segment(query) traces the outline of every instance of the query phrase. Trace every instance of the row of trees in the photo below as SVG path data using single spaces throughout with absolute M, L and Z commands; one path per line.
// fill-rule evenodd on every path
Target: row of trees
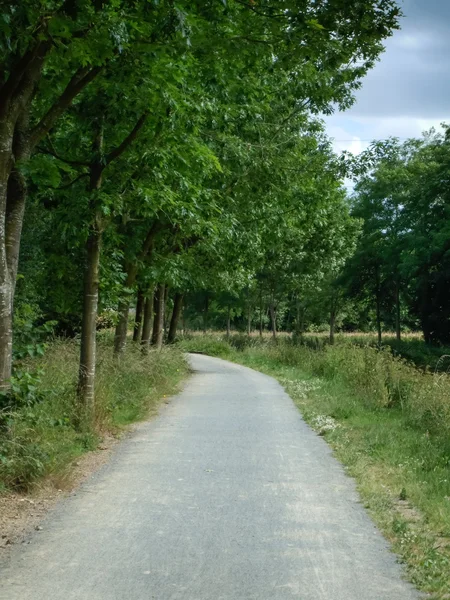
M 25 316 L 54 319 L 60 329 L 81 333 L 79 396 L 88 409 L 94 405 L 96 333 L 99 309 L 114 308 L 118 313 L 115 347 L 117 356 L 124 350 L 130 303 L 139 289 L 140 306 L 148 317 L 155 289 L 156 343 L 160 343 L 161 315 L 167 286 L 176 294 L 188 289 L 221 289 L 229 292 L 245 286 L 257 266 L 270 292 L 272 311 L 294 271 L 306 280 L 312 264 L 324 270 L 338 262 L 339 233 L 348 220 L 343 194 L 337 181 L 341 173 L 315 115 L 351 105 L 353 92 L 382 50 L 382 42 L 397 25 L 399 10 L 394 0 L 330 0 L 324 4 L 309 0 L 13 0 L 0 8 L 0 220 L 0 386 L 7 391 L 12 367 L 14 309 L 19 324 Z M 290 265 L 292 274 L 277 278 L 278 265 Z
M 422 330 L 426 343 L 450 344 L 450 188 L 448 176 L 450 172 L 450 130 L 444 125 L 442 134 L 432 130 L 419 139 L 410 139 L 403 143 L 395 139 L 374 143 L 366 152 L 350 161 L 349 172 L 353 173 L 356 183 L 350 202 L 351 215 L 348 221 L 334 213 L 334 227 L 341 228 L 331 235 L 332 244 L 326 261 L 309 250 L 307 254 L 314 267 L 308 272 L 305 260 L 300 261 L 302 274 L 290 260 L 290 250 L 294 248 L 287 237 L 288 248 L 279 247 L 280 253 L 278 261 L 275 254 L 267 255 L 263 269 L 254 273 L 253 284 L 265 298 L 257 312 L 275 336 L 277 327 L 300 332 L 312 327 L 328 327 L 333 341 L 336 324 L 345 330 L 376 330 L 381 343 L 383 329 L 394 332 L 400 341 L 402 329 Z M 237 323 L 241 330 L 245 328 L 242 317 L 248 290 L 243 289 L 233 305 Z M 280 291 L 278 320 L 271 306 L 272 298 L 268 292 L 276 289 Z M 218 322 L 222 321 L 220 307 L 225 304 L 219 295 L 216 316 Z M 322 233 L 318 252 L 325 252 Z M 330 261 L 330 250 L 335 252 L 335 259 Z M 296 247 L 294 257 L 301 256 Z
M 371 172 L 359 178 L 353 201 L 353 214 L 364 221 L 363 233 L 355 254 L 349 262 L 343 274 L 343 281 L 351 297 L 364 304 L 371 304 L 375 307 L 378 335 L 381 340 L 382 321 L 395 330 L 400 340 L 402 324 L 422 330 L 426 343 L 450 344 L 450 298 L 448 292 L 450 288 L 450 189 L 448 175 L 450 171 L 450 142 L 449 129 L 444 125 L 444 133 L 429 132 L 420 139 L 412 139 L 402 143 L 395 139 L 376 144 L 361 158 L 362 164 L 369 162 Z

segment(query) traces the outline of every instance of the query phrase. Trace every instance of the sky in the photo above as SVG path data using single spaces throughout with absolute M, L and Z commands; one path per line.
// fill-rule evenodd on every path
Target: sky
M 401 21 L 401 29 L 386 41 L 386 50 L 375 67 L 365 77 L 361 89 L 356 92 L 356 102 L 350 110 L 325 117 L 328 135 L 333 138 L 336 151 L 348 150 L 357 154 L 369 145 L 371 140 L 395 136 L 400 138 L 419 137 L 422 132 L 445 121 L 450 122 L 450 0 L 399 0 L 404 16 Z

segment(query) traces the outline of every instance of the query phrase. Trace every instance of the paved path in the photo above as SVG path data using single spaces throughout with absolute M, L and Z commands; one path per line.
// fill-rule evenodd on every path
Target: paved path
M 401 569 L 360 504 L 353 484 L 333 457 L 327 445 L 305 425 L 289 397 L 273 379 L 225 361 L 197 355 L 191 358 L 196 372 L 183 391 L 155 420 L 140 425 L 136 433 L 121 444 L 112 461 L 75 494 L 50 513 L 43 530 L 32 535 L 31 544 L 16 549 L 1 574 L 0 600 L 153 600 L 412 600 L 419 597 L 401 578 Z

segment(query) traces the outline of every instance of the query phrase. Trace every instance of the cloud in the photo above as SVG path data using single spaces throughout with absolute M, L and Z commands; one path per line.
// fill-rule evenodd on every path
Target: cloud
M 384 139 L 390 136 L 403 138 L 420 136 L 422 132 L 433 127 L 439 128 L 441 122 L 450 120 L 450 41 L 450 0 L 405 0 L 402 4 L 404 15 L 401 30 L 386 42 L 386 50 L 373 70 L 366 76 L 361 89 L 357 92 L 355 105 L 348 111 L 325 118 L 329 135 L 335 139 L 335 149 L 339 152 L 346 149 L 358 154 L 374 139 Z

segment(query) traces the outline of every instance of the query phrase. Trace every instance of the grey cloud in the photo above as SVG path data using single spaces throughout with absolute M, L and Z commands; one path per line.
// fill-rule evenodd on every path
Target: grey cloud
M 402 27 L 386 44 L 387 48 L 380 61 L 364 80 L 362 89 L 357 92 L 357 102 L 351 110 L 352 115 L 378 117 L 397 116 L 423 118 L 440 118 L 450 115 L 450 80 L 448 76 L 450 69 L 450 0 L 406 0 L 401 4 L 405 16 L 402 20 Z

